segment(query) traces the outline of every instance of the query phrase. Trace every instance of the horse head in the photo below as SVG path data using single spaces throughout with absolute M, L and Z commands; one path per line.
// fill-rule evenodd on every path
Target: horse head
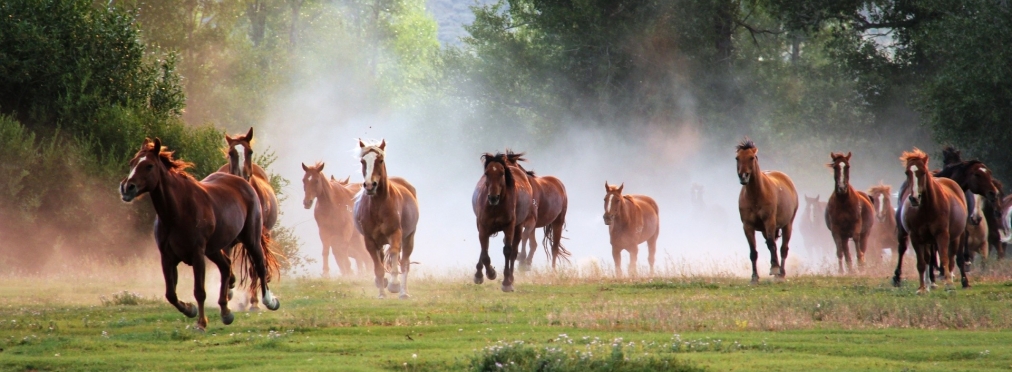
M 967 161 L 966 173 L 963 177 L 961 187 L 972 192 L 972 193 L 981 195 L 990 203 L 995 206 L 994 210 L 1000 210 L 1000 198 L 998 197 L 999 191 L 992 177 L 991 171 L 981 161 Z M 1000 214 L 996 217 L 1000 220 Z
M 737 145 L 736 150 L 737 172 L 741 186 L 749 183 L 755 173 L 759 170 L 758 161 L 757 149 L 753 141 L 746 137 L 745 139 Z
M 980 224 L 984 217 L 983 208 L 983 197 L 978 194 L 973 194 L 974 202 L 974 206 L 973 210 L 969 211 L 968 223 L 975 226 L 980 225 Z
M 606 225 L 611 225 L 617 216 L 621 213 L 622 205 L 621 201 L 623 196 L 622 193 L 624 187 L 624 183 L 616 187 L 611 185 L 610 186 L 606 180 L 605 185 L 606 194 L 604 200 L 604 205 L 605 211 L 603 218 Z
M 891 188 L 889 185 L 885 185 L 880 182 L 880 184 L 869 189 L 868 193 L 872 198 L 872 202 L 875 208 L 875 213 L 877 221 L 885 221 L 893 212 L 890 200 Z
M 382 140 L 380 144 L 376 145 L 372 144 L 367 145 L 360 138 L 359 142 L 360 150 L 360 159 L 364 179 L 363 184 L 363 188 L 367 195 L 374 196 L 381 182 L 385 182 L 387 176 L 384 160 L 385 156 L 385 140 Z
M 850 167 L 849 162 L 852 154 L 849 152 L 845 155 L 841 153 L 837 153 L 831 152 L 830 157 L 831 155 L 832 162 L 826 165 L 834 170 L 834 174 L 835 192 L 838 194 L 845 194 L 849 192 L 849 175 Z
M 488 153 L 484 153 L 481 158 L 484 164 L 485 185 L 487 189 L 487 200 L 489 205 L 496 206 L 503 200 L 507 189 L 512 189 L 514 186 L 514 179 L 512 173 L 508 168 L 509 156 L 501 153 L 494 154 Z
M 947 166 L 963 162 L 962 161 L 961 156 L 961 152 L 951 145 L 946 145 L 942 150 L 943 162 L 943 166 Z
M 302 167 L 305 172 L 303 179 L 303 183 L 305 196 L 303 203 L 305 209 L 310 209 L 313 205 L 314 201 L 322 191 L 320 185 L 327 182 L 325 177 L 322 173 L 325 164 L 322 162 L 317 162 L 315 165 L 311 166 L 302 163 Z
M 926 190 L 930 175 L 928 169 L 929 158 L 927 154 L 915 147 L 912 152 L 908 152 L 904 151 L 900 159 L 904 163 L 907 183 L 910 187 L 910 193 L 908 197 L 910 204 L 914 207 L 919 207 L 923 200 L 924 194 Z
M 121 181 L 119 189 L 123 201 L 130 202 L 138 196 L 156 189 L 161 184 L 162 180 L 170 171 L 185 175 L 185 169 L 192 166 L 192 164 L 172 157 L 173 152 L 164 149 L 159 138 L 152 139 L 145 139 L 140 149 L 129 163 L 131 170 L 128 176 Z
M 253 137 L 253 128 L 251 127 L 246 135 L 242 135 L 230 136 L 225 133 L 225 139 L 228 145 L 227 152 L 227 156 L 229 163 L 229 173 L 243 178 L 248 181 L 252 175 L 253 171 L 252 164 L 252 156 L 253 152 L 251 144 Z

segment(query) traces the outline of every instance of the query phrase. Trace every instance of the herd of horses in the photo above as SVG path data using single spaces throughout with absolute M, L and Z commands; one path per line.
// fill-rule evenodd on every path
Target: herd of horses
M 188 317 L 197 317 L 198 330 L 206 327 L 204 282 L 206 259 L 218 266 L 222 280 L 218 301 L 224 325 L 235 320 L 227 305 L 237 281 L 249 290 L 251 310 L 260 304 L 275 311 L 280 304 L 267 285 L 279 275 L 279 254 L 270 249 L 271 231 L 277 221 L 279 204 L 267 172 L 253 162 L 253 128 L 246 135 L 225 136 L 227 164 L 199 182 L 184 170 L 193 165 L 178 159 L 157 139 L 146 139 L 129 164 L 130 174 L 118 186 L 122 199 L 128 203 L 143 194 L 149 194 L 156 213 L 154 231 L 166 285 L 165 299 Z M 835 187 L 827 202 L 807 197 L 800 227 L 808 244 L 835 244 L 840 272 L 853 270 L 847 242 L 854 240 L 858 265 L 863 268 L 868 250 L 895 246 L 899 257 L 893 284 L 898 284 L 907 240 L 915 247 L 921 294 L 934 279 L 934 267 L 950 282 L 954 266 L 959 266 L 963 287 L 969 286 L 965 273 L 973 251 L 987 256 L 988 246 L 996 246 L 1001 257 L 1005 253 L 999 241 L 1008 241 L 1008 208 L 1002 208 L 1001 186 L 980 161 L 961 161 L 958 151 L 946 148 L 945 168 L 935 172 L 928 171 L 928 156 L 916 148 L 901 157 L 906 174 L 895 212 L 890 201 L 890 186 L 880 184 L 863 193 L 850 185 L 850 154 L 831 153 Z M 351 273 L 353 258 L 360 273 L 372 268 L 380 299 L 389 292 L 408 299 L 408 279 L 419 212 L 416 189 L 405 179 L 388 175 L 385 162 L 387 142 L 369 143 L 358 140 L 362 183 L 325 176 L 323 162 L 303 166 L 304 208 L 313 208 L 323 248 L 323 274 L 329 275 L 329 259 L 332 254 L 343 276 Z M 553 267 L 571 255 L 561 244 L 569 201 L 564 184 L 556 177 L 540 175 L 523 167 L 524 153 L 506 152 L 482 154 L 483 171 L 471 197 L 481 249 L 474 276 L 475 284 L 498 277 L 488 252 L 490 238 L 502 232 L 504 264 L 501 290 L 512 293 L 517 260 L 522 268 L 530 268 L 537 248 L 535 229 L 543 228 L 543 245 Z M 770 275 L 784 279 L 794 220 L 799 207 L 797 190 L 786 173 L 760 170 L 756 144 L 747 138 L 736 146 L 737 174 L 740 182 L 739 213 L 750 250 L 753 283 L 758 283 L 756 235 L 759 231 L 771 253 Z M 616 186 L 605 181 L 603 221 L 608 228 L 616 275 L 622 276 L 622 250 L 629 253 L 628 275 L 637 275 L 638 246 L 646 242 L 651 276 L 654 269 L 656 246 L 660 229 L 658 203 L 646 195 L 624 194 L 624 183 Z M 177 267 L 180 262 L 193 266 L 195 305 L 180 301 L 176 295 Z M 694 203 L 702 197 L 702 187 L 693 188 Z M 231 266 L 238 266 L 238 281 Z M 779 258 L 776 241 L 781 241 Z

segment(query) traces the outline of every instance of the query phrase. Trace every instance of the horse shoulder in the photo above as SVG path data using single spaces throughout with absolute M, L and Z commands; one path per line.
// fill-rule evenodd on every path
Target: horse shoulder
M 227 162 L 219 168 L 216 172 L 221 173 L 228 173 L 230 172 L 229 168 L 229 164 Z
M 403 178 L 399 177 L 391 177 L 390 182 L 394 185 L 398 186 L 404 189 L 414 197 L 417 197 L 416 191 L 415 187 Z
M 265 180 L 269 180 L 271 178 L 270 177 L 264 168 L 263 168 L 257 164 L 253 164 L 252 166 L 253 170 L 253 176 L 258 177 Z M 226 165 L 223 167 L 227 167 L 227 163 Z

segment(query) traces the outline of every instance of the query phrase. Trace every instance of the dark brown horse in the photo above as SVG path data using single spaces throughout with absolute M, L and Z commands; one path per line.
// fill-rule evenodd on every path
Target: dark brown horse
M 918 293 L 926 293 L 929 271 L 933 256 L 938 255 L 945 279 L 951 283 L 949 272 L 949 262 L 954 256 L 960 268 L 963 287 L 970 287 L 965 275 L 964 256 L 962 252 L 961 240 L 966 228 L 967 218 L 966 202 L 962 190 L 956 182 L 946 178 L 936 178 L 928 170 L 928 155 L 916 148 L 911 152 L 904 152 L 900 159 L 904 163 L 907 188 L 900 197 L 900 215 L 898 219 L 903 231 L 907 232 L 917 255 L 917 265 L 920 282 Z M 901 240 L 898 251 L 898 263 L 894 280 L 894 284 L 899 282 L 901 272 L 902 258 L 906 249 L 905 242 Z
M 805 195 L 805 204 L 801 214 L 800 229 L 806 248 L 810 254 L 821 256 L 828 254 L 835 253 L 835 243 L 830 232 L 826 228 L 825 214 L 827 202 L 820 201 L 820 194 L 813 198 Z
M 873 207 L 867 194 L 856 190 L 849 184 L 851 152 L 846 154 L 838 153 L 830 153 L 832 162 L 826 165 L 834 169 L 834 190 L 831 194 L 827 203 L 826 214 L 826 224 L 832 235 L 837 248 L 838 268 L 841 275 L 844 271 L 843 262 L 846 258 L 847 272 L 854 272 L 848 246 L 850 239 L 854 240 L 856 253 L 859 266 L 862 270 L 865 264 L 865 254 L 867 250 L 867 244 L 874 222 L 874 216 Z
M 537 228 L 543 228 L 544 238 L 543 244 L 551 248 L 550 257 L 554 269 L 559 258 L 568 261 L 570 254 L 561 244 L 568 204 L 568 198 L 564 184 L 558 178 L 551 176 L 537 176 L 534 171 L 524 169 L 520 162 L 526 160 L 523 153 L 517 153 L 507 150 L 507 157 L 508 165 L 521 169 L 526 175 L 532 190 L 532 200 L 536 213 L 536 222 L 533 230 L 526 230 L 522 233 L 521 248 L 519 255 L 520 264 L 522 268 L 531 266 L 537 247 L 535 232 Z M 526 248 L 530 244 L 529 254 Z
M 483 283 L 482 267 L 488 280 L 496 279 L 496 272 L 492 266 L 488 250 L 490 236 L 503 231 L 504 277 L 501 288 L 505 292 L 513 292 L 513 272 L 524 230 L 533 231 L 537 218 L 537 211 L 534 205 L 533 192 L 527 176 L 521 168 L 510 166 L 506 154 L 499 153 L 495 154 L 485 153 L 482 157 L 484 173 L 478 182 L 472 196 L 472 206 L 475 213 L 481 251 L 474 276 L 474 283 L 479 284 Z
M 605 180 L 604 216 L 604 223 L 608 226 L 616 277 L 622 277 L 621 260 L 621 250 L 626 250 L 629 254 L 630 261 L 628 267 L 630 276 L 637 276 L 637 266 L 638 245 L 646 242 L 648 247 L 648 261 L 650 269 L 650 276 L 654 275 L 654 268 L 657 238 L 659 234 L 659 207 L 653 199 L 644 195 L 623 195 L 624 183 L 616 187 L 608 184 Z
M 219 168 L 217 172 L 227 173 L 241 177 L 249 182 L 257 194 L 262 210 L 265 237 L 270 237 L 270 233 L 277 221 L 279 205 L 275 192 L 269 181 L 269 177 L 263 168 L 253 163 L 252 159 L 253 153 L 252 145 L 253 137 L 253 128 L 251 127 L 246 135 L 230 136 L 225 133 L 225 139 L 228 146 L 226 152 L 228 163 Z M 250 310 L 258 310 L 258 297 L 255 291 L 250 291 Z
M 887 248 L 891 249 L 896 247 L 896 231 L 897 225 L 895 217 L 895 212 L 891 203 L 891 186 L 880 184 L 871 188 L 867 192 L 871 198 L 875 216 L 875 222 L 872 227 L 872 231 L 868 241 L 868 246 L 873 255 L 878 256 Z
M 407 276 L 410 269 L 410 256 L 413 252 L 414 240 L 419 214 L 415 188 L 403 178 L 395 177 L 388 177 L 385 162 L 385 140 L 378 144 L 366 144 L 359 139 L 361 165 L 364 179 L 362 192 L 354 207 L 354 216 L 357 230 L 363 235 L 366 248 L 373 260 L 375 284 L 379 290 L 379 298 L 385 298 L 385 290 L 399 294 L 399 298 L 408 299 Z M 391 281 L 385 278 L 385 273 L 390 273 Z M 390 245 L 384 253 L 383 245 Z
M 163 149 L 160 139 L 152 141 L 146 139 L 141 148 L 130 162 L 131 172 L 121 181 L 119 190 L 124 201 L 128 202 L 145 193 L 149 194 L 156 213 L 154 232 L 155 240 L 161 254 L 161 263 L 166 285 L 166 300 L 188 317 L 198 317 L 196 328 L 203 330 L 208 325 L 204 310 L 205 257 L 217 265 L 222 279 L 218 302 L 221 308 L 221 318 L 224 324 L 231 324 L 235 317 L 227 307 L 230 289 L 235 283 L 230 256 L 232 247 L 238 244 L 243 255 L 239 261 L 246 264 L 242 273 L 254 272 L 249 284 L 250 291 L 259 286 L 265 307 L 272 310 L 278 309 L 279 302 L 267 287 L 272 275 L 277 275 L 278 264 L 266 246 L 260 207 L 257 195 L 249 183 L 238 177 L 216 172 L 199 182 L 184 171 L 191 164 L 172 158 L 172 152 Z M 194 292 L 197 306 L 179 301 L 176 293 L 177 267 L 180 262 L 193 266 L 195 283 Z
M 314 216 L 317 223 L 322 246 L 323 276 L 329 276 L 329 264 L 331 251 L 343 276 L 350 276 L 352 267 L 349 258 L 355 258 L 360 276 L 373 261 L 366 250 L 362 235 L 356 230 L 352 210 L 355 195 L 361 188 L 360 184 L 350 185 L 347 179 L 343 181 L 329 180 L 323 172 L 324 163 L 319 162 L 312 166 L 301 164 L 305 172 L 303 179 L 305 197 L 303 203 L 306 209 L 312 208 L 315 200 Z
M 756 145 L 746 137 L 737 147 L 736 156 L 738 177 L 742 187 L 739 197 L 739 210 L 744 232 L 749 243 L 752 266 L 752 284 L 757 284 L 759 279 L 756 263 L 758 256 L 755 237 L 756 230 L 761 233 L 771 254 L 771 265 L 770 274 L 783 279 L 786 275 L 785 269 L 781 264 L 786 262 L 794 220 L 798 207 L 798 198 L 794 184 L 786 174 L 776 171 L 763 172 L 760 170 Z M 778 262 L 776 243 L 778 237 L 782 238 L 780 251 L 781 257 Z

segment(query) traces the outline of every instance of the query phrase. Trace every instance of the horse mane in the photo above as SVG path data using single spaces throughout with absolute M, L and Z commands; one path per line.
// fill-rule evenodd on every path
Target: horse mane
M 868 193 L 870 194 L 876 191 L 889 195 L 891 191 L 891 186 L 880 183 L 879 185 L 873 186 L 869 189 Z
M 192 178 L 185 170 L 194 166 L 194 164 L 180 159 L 173 159 L 174 151 L 167 150 L 169 149 L 165 146 L 161 146 L 158 152 L 158 156 L 163 164 L 167 169 L 171 173 L 183 175 Z M 134 158 L 140 157 L 143 152 L 153 151 L 153 143 L 148 143 L 143 150 L 142 149 Z
M 959 178 L 968 170 L 977 165 L 983 165 L 983 162 L 975 159 L 974 160 L 962 161 L 955 163 L 950 163 L 934 174 L 935 177 L 955 178 Z
M 484 168 L 487 168 L 492 162 L 499 163 L 503 166 L 506 184 L 506 187 L 512 189 L 515 185 L 513 176 L 511 172 L 507 163 L 508 156 L 509 155 L 497 152 L 495 155 L 488 153 L 483 154 L 481 158 L 484 164 Z
M 525 153 L 516 153 L 507 147 L 506 151 L 506 155 L 507 159 L 521 169 L 526 175 L 534 177 L 536 176 L 534 170 L 526 170 L 520 162 L 528 161 L 524 157 Z
M 750 138 L 746 136 L 736 147 L 737 150 L 756 149 L 756 147 L 754 143 Z
M 918 148 L 915 147 L 911 152 L 904 151 L 899 159 L 903 162 L 907 163 L 912 160 L 923 160 L 926 164 L 928 160 L 928 155 Z
M 370 152 L 375 152 L 381 156 L 385 156 L 385 150 L 380 147 L 380 143 L 375 141 L 369 141 L 367 142 L 361 142 L 366 146 L 360 148 L 360 157 Z

